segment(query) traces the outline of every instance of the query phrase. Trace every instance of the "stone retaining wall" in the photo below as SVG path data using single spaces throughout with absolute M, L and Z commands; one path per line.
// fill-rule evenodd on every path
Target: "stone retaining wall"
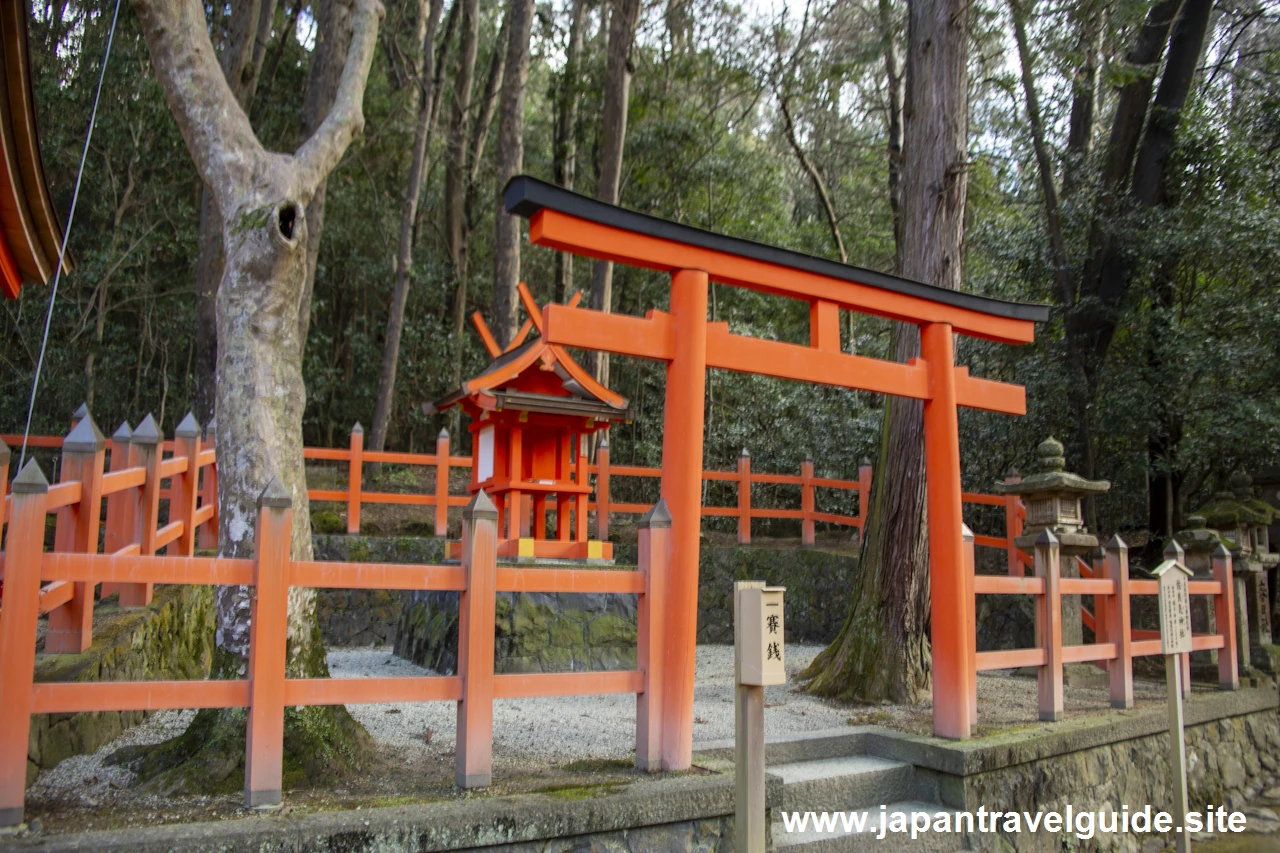
M 506 594 L 497 595 L 495 667 L 497 672 L 541 672 L 632 669 L 636 660 L 636 599 L 635 595 L 535 594 Z M 834 639 L 846 616 L 852 575 L 857 559 L 851 555 L 820 550 L 703 546 L 700 566 L 698 636 L 699 643 L 732 643 L 732 585 L 735 580 L 759 579 L 786 587 L 786 627 L 789 641 L 797 643 L 826 643 Z M 405 593 L 394 644 L 396 654 L 439 673 L 452 673 L 456 664 L 458 594 L 450 592 L 418 591 Z
M 93 644 L 86 652 L 75 655 L 36 655 L 35 682 L 82 682 L 204 679 L 208 677 L 214 644 L 214 612 L 211 586 L 167 585 L 156 587 L 152 603 L 147 608 L 121 609 L 111 600 L 96 607 Z M 30 786 L 40 769 L 52 767 L 68 756 L 93 752 L 145 718 L 144 711 L 119 711 L 70 714 L 38 714 L 32 716 L 26 782 Z
M 332 647 L 394 645 L 397 627 L 400 621 L 404 597 L 399 591 L 323 589 L 317 591 L 317 612 L 325 645 Z M 315 560 L 353 562 L 377 562 L 431 564 L 443 561 L 443 541 L 435 537 L 382 537 L 315 534 L 312 538 Z

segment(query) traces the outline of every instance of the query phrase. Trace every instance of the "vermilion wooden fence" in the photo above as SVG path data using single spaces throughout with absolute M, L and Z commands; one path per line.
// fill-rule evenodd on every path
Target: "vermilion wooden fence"
M 671 558 L 670 517 L 661 501 L 640 522 L 637 570 L 508 568 L 497 566 L 497 511 L 481 492 L 463 510 L 462 564 L 438 566 L 301 561 L 290 558 L 291 500 L 275 481 L 260 496 L 254 559 L 193 557 L 196 532 L 215 522 L 213 450 L 203 447 L 193 418 L 179 426 L 168 458 L 160 431 L 151 419 L 106 441 L 87 417 L 62 442 L 61 481 L 51 486 L 34 460 L 18 475 L 6 500 L 5 601 L 0 610 L 0 826 L 22 821 L 30 714 L 243 706 L 249 709 L 245 799 L 250 806 L 280 802 L 284 706 L 446 700 L 457 704 L 457 783 L 464 787 L 487 786 L 492 775 L 492 701 L 502 698 L 636 693 L 637 767 L 651 771 L 662 767 L 661 693 L 667 574 Z M 246 679 L 197 681 L 33 683 L 37 617 L 50 611 L 46 651 L 78 651 L 89 645 L 94 586 L 116 587 L 134 603 L 144 603 L 156 582 L 255 586 Z M 964 531 L 966 595 L 1019 594 L 1037 597 L 1035 648 L 976 652 L 976 636 L 969 637 L 970 672 L 1035 665 L 1039 670 L 1041 719 L 1059 719 L 1063 711 L 1063 665 L 1094 661 L 1109 668 L 1113 705 L 1132 707 L 1133 657 L 1161 653 L 1158 633 L 1131 629 L 1129 614 L 1132 595 L 1156 595 L 1156 582 L 1129 579 L 1126 547 L 1117 537 L 1093 566 L 1081 565 L 1082 578 L 1061 578 L 1057 540 L 1044 533 L 1033 550 L 1034 577 L 974 575 L 974 545 L 1006 548 L 1021 528 L 1016 504 L 1004 504 L 1016 525 L 987 543 Z M 316 588 L 453 590 L 461 593 L 458 675 L 415 678 L 293 679 L 284 676 L 288 591 L 292 585 Z M 496 592 L 618 593 L 638 595 L 638 663 L 635 671 L 507 675 L 493 672 Z M 1218 633 L 1194 635 L 1194 650 L 1219 650 L 1219 679 L 1222 689 L 1238 688 L 1231 557 L 1221 546 L 1213 558 L 1214 580 L 1191 581 L 1190 594 L 1214 596 Z M 1077 646 L 1062 645 L 1061 595 L 1093 595 L 1097 612 L 1096 643 Z M 51 512 L 57 518 L 54 551 L 45 553 L 45 520 Z M 162 481 L 169 480 L 167 520 L 158 519 Z M 106 554 L 97 553 L 104 508 Z M 112 454 L 110 470 L 103 470 L 108 446 Z M 981 504 L 1007 500 L 978 495 Z
M 284 706 L 404 701 L 449 701 L 457 703 L 457 784 L 466 787 L 489 785 L 491 774 L 492 709 L 495 698 L 637 693 L 637 765 L 643 769 L 659 767 L 657 713 L 648 684 L 660 675 L 661 609 L 650 605 L 662 593 L 651 585 L 665 574 L 670 518 L 661 502 L 641 521 L 639 570 L 515 569 L 497 567 L 497 511 L 482 491 L 465 507 L 461 566 L 332 563 L 290 559 L 291 499 L 275 480 L 260 498 L 253 560 L 190 556 L 189 543 L 178 556 L 158 556 L 133 545 L 109 554 L 96 554 L 96 527 L 103 497 L 156 482 L 155 470 L 181 478 L 186 470 L 182 462 L 161 463 L 146 480 L 133 466 L 103 475 L 101 463 L 106 441 L 99 440 L 95 462 L 76 470 L 90 474 L 86 481 L 66 479 L 51 487 L 33 459 L 13 482 L 6 554 L 6 596 L 0 611 L 0 825 L 14 825 L 22 820 L 30 714 L 183 708 L 248 707 L 245 799 L 250 807 L 281 802 Z M 238 680 L 71 683 L 33 683 L 37 619 L 50 588 L 72 587 L 90 591 L 97 582 L 132 586 L 166 583 L 254 586 L 247 678 Z M 284 676 L 289 586 L 321 588 L 451 590 L 461 593 L 458 675 L 415 678 L 339 679 L 292 679 Z M 495 599 L 496 592 L 627 593 L 640 596 L 637 671 L 507 675 L 494 673 Z M 70 509 L 78 536 L 79 552 L 44 552 L 45 516 Z M 143 518 L 142 541 L 188 543 L 193 526 L 179 518 L 157 529 L 152 514 Z M 63 453 L 81 453 L 75 445 Z

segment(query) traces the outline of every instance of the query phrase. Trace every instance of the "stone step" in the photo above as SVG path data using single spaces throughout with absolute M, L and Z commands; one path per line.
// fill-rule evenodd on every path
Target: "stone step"
M 889 816 L 898 811 L 908 814 L 908 827 L 914 814 L 922 812 L 932 816 L 941 811 L 952 811 L 945 807 L 925 802 L 902 801 L 889 803 L 883 813 L 879 806 L 863 811 L 845 812 L 851 826 L 847 829 L 839 816 L 835 816 L 835 828 L 829 831 L 827 827 L 817 830 L 813 828 L 814 815 L 810 815 L 804 831 L 788 831 L 783 820 L 775 821 L 771 828 L 775 849 L 807 853 L 895 853 L 899 851 L 914 853 L 956 853 L 969 849 L 964 834 L 921 832 L 914 841 L 909 833 L 887 833 L 883 839 L 879 838 L 882 816 Z M 859 820 L 863 821 L 859 832 Z
M 877 808 L 882 804 L 911 800 L 918 795 L 915 790 L 915 768 L 912 764 L 864 755 L 848 755 L 817 760 L 803 761 L 770 766 L 767 771 L 782 778 L 784 783 L 783 809 L 807 811 L 842 810 Z

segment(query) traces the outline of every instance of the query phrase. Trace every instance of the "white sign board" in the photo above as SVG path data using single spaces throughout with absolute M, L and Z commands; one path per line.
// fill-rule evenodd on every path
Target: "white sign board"
M 1152 573 L 1158 578 L 1158 600 L 1162 653 L 1166 655 L 1188 653 L 1192 651 L 1192 636 L 1191 617 L 1188 583 L 1191 573 L 1186 567 L 1173 560 L 1166 560 Z
M 740 684 L 763 686 L 786 684 L 785 661 L 783 587 L 766 587 L 740 590 L 741 660 Z

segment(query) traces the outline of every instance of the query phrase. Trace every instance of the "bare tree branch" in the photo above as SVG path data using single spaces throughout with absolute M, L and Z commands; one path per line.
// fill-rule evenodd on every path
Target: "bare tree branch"
M 380 0 L 357 0 L 352 22 L 352 38 L 338 93 L 333 106 L 319 128 L 295 153 L 299 186 L 309 194 L 329 175 L 353 140 L 362 132 L 364 124 L 363 96 L 377 42 L 377 32 L 385 11 Z

